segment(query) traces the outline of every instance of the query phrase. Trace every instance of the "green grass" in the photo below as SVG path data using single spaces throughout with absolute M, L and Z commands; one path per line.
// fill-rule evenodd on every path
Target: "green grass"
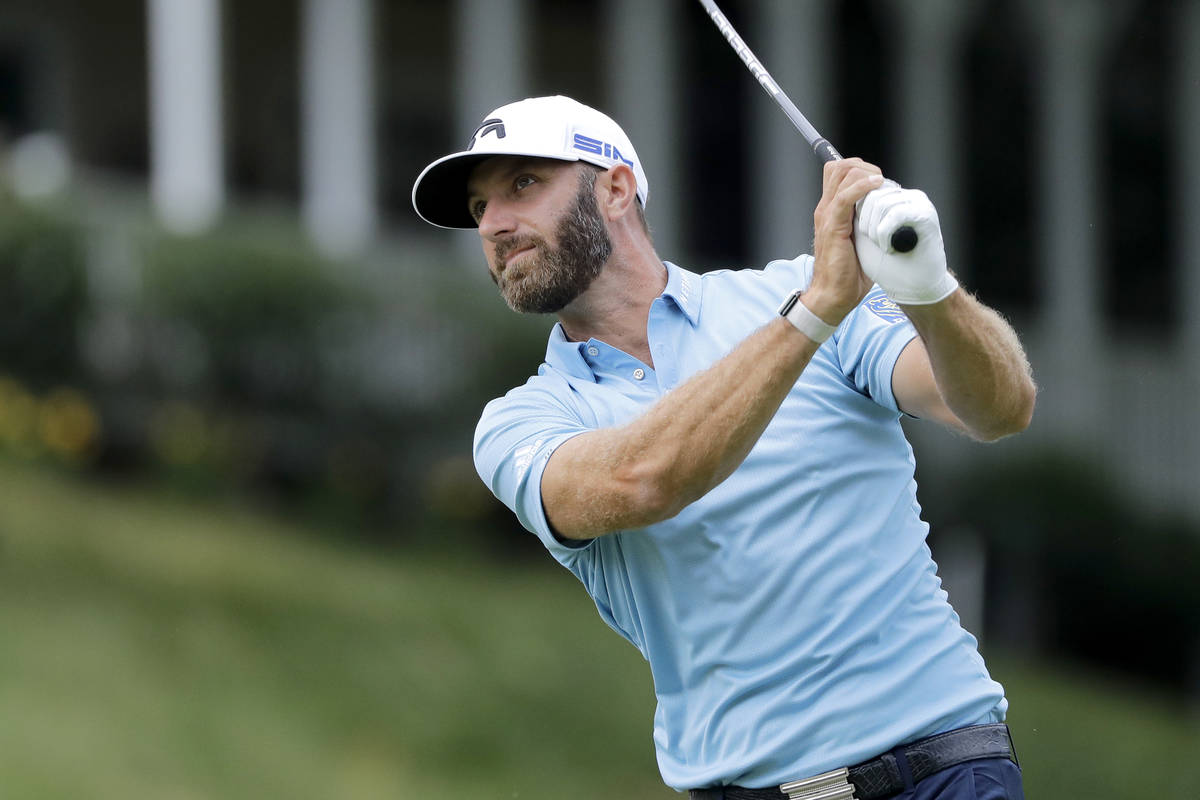
M 1181 708 L 1179 701 L 1154 690 L 1084 668 L 1029 666 L 1007 659 L 993 659 L 992 670 L 1005 686 L 1011 705 L 1009 719 L 1025 778 L 1028 798 L 1116 798 L 1132 800 L 1155 798 L 1190 800 L 1200 797 L 1200 709 Z
M 651 749 L 652 689 L 640 655 L 605 631 L 571 576 L 553 565 L 495 568 L 475 559 L 371 553 L 337 546 L 277 522 L 234 510 L 211 511 L 186 503 L 61 480 L 0 465 L 0 795 L 6 798 L 216 798 L 561 797 L 564 786 L 579 786 L 577 797 L 664 797 Z
M 146 491 L 109 488 L 0 462 L 0 796 L 7 798 L 373 798 L 628 798 L 677 798 L 659 782 L 650 739 L 653 698 L 648 672 L 639 655 L 602 625 L 576 580 L 549 561 L 493 563 L 465 548 L 459 553 L 375 552 L 337 545 L 309 530 L 243 510 L 208 507 Z M 1008 687 L 1030 798 L 1188 797 L 1200 783 L 1200 731 L 1167 701 L 1116 682 L 999 659 L 995 671 Z

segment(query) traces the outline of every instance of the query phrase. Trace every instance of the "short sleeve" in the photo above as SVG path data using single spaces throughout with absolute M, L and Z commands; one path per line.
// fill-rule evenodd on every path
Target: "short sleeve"
M 845 320 L 835 336 L 838 359 L 844 374 L 858 389 L 880 405 L 894 411 L 900 411 L 892 389 L 892 377 L 896 362 L 904 348 L 917 334 L 901 308 L 887 297 L 879 287 L 874 287 L 855 310 Z
M 511 509 L 525 528 L 536 534 L 556 559 L 566 564 L 588 543 L 572 546 L 558 539 L 552 532 L 544 511 L 540 489 L 543 472 L 552 454 L 563 442 L 590 429 L 548 389 L 525 384 L 486 405 L 475 432 L 473 452 L 476 471 L 498 499 Z

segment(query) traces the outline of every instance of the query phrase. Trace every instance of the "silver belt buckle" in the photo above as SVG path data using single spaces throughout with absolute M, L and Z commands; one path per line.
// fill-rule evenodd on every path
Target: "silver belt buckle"
M 845 767 L 798 781 L 782 784 L 779 789 L 788 796 L 788 800 L 854 800 L 854 786 L 850 783 L 848 769 Z

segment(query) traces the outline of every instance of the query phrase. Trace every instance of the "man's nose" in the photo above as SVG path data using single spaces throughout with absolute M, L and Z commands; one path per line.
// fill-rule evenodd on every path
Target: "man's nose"
M 484 238 L 494 242 L 499 238 L 515 232 L 515 219 L 509 210 L 505 208 L 503 203 L 497 202 L 490 202 L 484 207 L 484 212 L 479 221 L 478 227 L 480 235 Z

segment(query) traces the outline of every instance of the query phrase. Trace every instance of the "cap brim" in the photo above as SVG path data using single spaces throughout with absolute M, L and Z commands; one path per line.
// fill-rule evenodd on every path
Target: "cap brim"
M 468 209 L 467 183 L 473 169 L 484 160 L 497 156 L 525 156 L 563 161 L 577 161 L 585 159 L 568 159 L 536 153 L 514 152 L 482 152 L 464 151 L 443 157 L 429 164 L 418 177 L 413 187 L 412 202 L 417 214 L 428 223 L 439 227 L 451 229 L 474 229 L 478 227 Z
M 468 209 L 466 186 L 470 173 L 480 162 L 495 154 L 489 153 L 460 152 L 439 159 L 426 167 L 415 182 L 412 197 L 413 206 L 420 217 L 430 224 L 440 227 L 454 229 L 471 229 L 477 226 Z

